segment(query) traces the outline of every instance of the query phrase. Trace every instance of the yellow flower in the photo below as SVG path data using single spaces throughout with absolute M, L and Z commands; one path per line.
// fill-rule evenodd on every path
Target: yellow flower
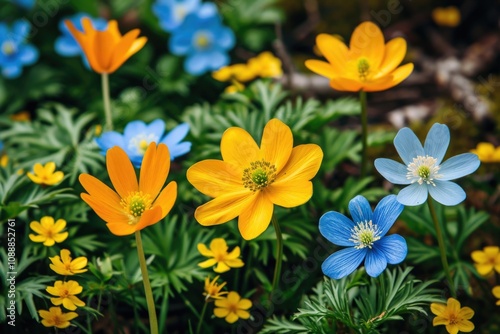
M 107 222 L 107 226 L 113 234 L 120 236 L 129 235 L 143 229 L 148 226 L 155 224 L 164 218 L 172 208 L 177 196 L 177 183 L 172 181 L 162 190 L 170 169 L 170 155 L 167 147 L 164 143 L 157 146 L 155 142 L 151 142 L 145 153 L 140 171 L 139 183 L 134 168 L 123 148 L 116 146 L 107 151 L 106 160 L 108 173 L 116 192 L 96 178 L 88 174 L 80 174 L 79 181 L 88 193 L 82 193 L 81 197 L 96 213 L 102 219 Z
M 34 174 L 30 172 L 27 173 L 27 176 L 35 183 L 43 185 L 54 185 L 58 183 L 63 179 L 64 175 L 62 171 L 55 172 L 56 166 L 54 162 L 47 162 L 43 167 L 40 163 L 36 163 L 33 168 Z
M 50 307 L 49 311 L 45 310 L 39 310 L 38 312 L 42 320 L 42 324 L 46 327 L 55 327 L 63 329 L 70 326 L 70 321 L 78 316 L 77 312 L 72 312 L 62 313 L 61 307 Z
M 500 306 L 500 285 L 499 286 L 495 286 L 492 290 L 492 292 L 495 297 L 495 298 L 499 299 L 495 304 Z
M 10 118 L 11 119 L 15 121 L 30 121 L 31 119 L 31 117 L 30 112 L 26 111 L 22 111 L 11 115 Z
M 216 276 L 211 282 L 209 276 L 207 276 L 205 280 L 205 285 L 204 289 L 205 291 L 202 295 L 206 296 L 205 300 L 214 299 L 220 299 L 224 297 L 221 297 L 229 292 L 221 292 L 221 289 L 226 285 L 226 281 L 219 285 L 215 282 L 219 279 L 219 276 Z
M 2 167 L 6 167 L 8 163 L 9 159 L 7 155 L 5 154 L 1 154 L 0 157 L 0 166 Z
M 81 307 L 86 304 L 74 295 L 76 295 L 82 292 L 83 288 L 77 282 L 72 280 L 66 282 L 60 281 L 56 281 L 53 287 L 47 287 L 45 291 L 58 298 L 52 298 L 50 299 L 53 304 L 57 306 L 62 304 L 65 308 L 72 311 L 76 310 L 77 307 Z
M 221 238 L 216 238 L 211 241 L 209 250 L 204 244 L 200 243 L 197 246 L 198 250 L 202 255 L 210 258 L 210 259 L 200 263 L 198 265 L 203 268 L 207 268 L 213 266 L 217 263 L 217 267 L 213 270 L 218 273 L 222 273 L 230 270 L 230 268 L 241 268 L 244 264 L 240 258 L 239 260 L 240 253 L 240 249 L 238 246 L 234 248 L 232 252 L 228 253 L 228 248 L 227 244 L 225 240 Z
M 187 179 L 196 189 L 214 199 L 196 209 L 195 218 L 201 225 L 210 226 L 225 223 L 239 216 L 238 223 L 239 231 L 246 240 L 254 239 L 266 230 L 273 214 L 274 204 L 288 208 L 304 204 L 312 197 L 312 179 L 319 169 L 323 156 L 321 148 L 313 143 L 293 147 L 293 138 L 290 128 L 278 119 L 271 119 L 264 128 L 260 149 L 249 133 L 238 127 L 229 128 L 224 133 L 221 140 L 221 152 L 223 160 L 207 160 L 196 163 L 187 170 Z
M 432 17 L 434 21 L 437 25 L 450 27 L 454 27 L 458 26 L 461 20 L 461 16 L 460 12 L 458 8 L 454 6 L 450 6 L 448 7 L 439 7 L 435 8 L 432 12 Z
M 48 247 L 53 246 L 56 242 L 59 243 L 63 242 L 68 236 L 68 232 L 61 232 L 66 226 L 66 221 L 63 219 L 58 219 L 54 224 L 54 217 L 46 216 L 41 218 L 40 222 L 36 221 L 32 221 L 30 224 L 30 228 L 39 235 L 29 234 L 29 238 L 34 242 L 43 242 L 43 245 Z
M 219 318 L 225 318 L 225 321 L 231 324 L 235 322 L 240 318 L 244 319 L 248 319 L 250 317 L 250 313 L 247 310 L 252 307 L 252 303 L 249 299 L 241 298 L 237 292 L 231 291 L 226 297 L 215 301 L 214 315 Z
M 385 44 L 384 37 L 378 26 L 371 22 L 362 22 L 354 31 L 351 37 L 349 48 L 337 38 L 327 34 L 321 34 L 317 36 L 316 41 L 318 48 L 328 61 L 308 60 L 304 63 L 310 70 L 328 78 L 332 88 L 341 91 L 349 91 L 356 92 L 361 90 L 369 92 L 386 90 L 398 84 L 409 76 L 413 70 L 413 64 L 409 63 L 398 67 L 406 53 L 406 41 L 400 37 L 395 38 Z
M 495 148 L 493 144 L 486 142 L 482 142 L 478 144 L 476 149 L 469 150 L 471 151 L 469 152 L 476 154 L 481 162 L 490 163 L 496 163 L 500 162 L 500 147 Z
M 233 81 L 233 84 L 225 88 L 224 92 L 228 94 L 230 94 L 238 92 L 243 91 L 245 87 L 244 85 L 236 81 Z
M 250 71 L 263 78 L 269 77 L 274 78 L 282 76 L 282 64 L 280 59 L 274 56 L 271 52 L 266 51 L 266 52 L 261 53 L 257 56 L 248 60 L 248 66 Z
M 79 257 L 72 260 L 70 251 L 66 249 L 61 249 L 60 256 L 58 255 L 49 258 L 52 263 L 49 267 L 58 274 L 65 276 L 77 274 L 82 273 L 87 271 L 87 269 L 83 269 L 87 264 L 87 257 Z
M 98 124 L 97 126 L 96 124 L 94 131 L 94 135 L 97 137 L 101 135 L 102 131 L 102 126 Z
M 437 316 L 433 320 L 433 326 L 445 325 L 448 333 L 453 334 L 457 334 L 459 331 L 464 332 L 471 332 L 474 328 L 474 324 L 469 319 L 473 318 L 474 312 L 470 307 L 461 307 L 459 301 L 453 298 L 448 298 L 447 304 L 437 303 L 431 303 L 431 312 Z
M 499 247 L 493 246 L 488 246 L 483 248 L 483 251 L 477 250 L 472 252 L 471 255 L 472 259 L 476 262 L 474 265 L 480 275 L 485 276 L 489 275 L 494 269 L 498 273 L 500 273 L 500 251 Z
M 71 21 L 67 20 L 65 22 L 67 27 L 84 52 L 92 69 L 98 73 L 113 73 L 129 58 L 143 47 L 147 41 L 146 37 L 137 38 L 140 32 L 140 29 L 135 29 L 122 36 L 118 29 L 117 22 L 114 20 L 109 21 L 106 31 L 99 31 L 94 28 L 89 18 L 82 18 L 83 33 L 76 29 Z
M 248 65 L 244 64 L 233 64 L 235 65 L 225 66 L 218 70 L 212 73 L 212 77 L 217 80 L 223 82 L 233 81 L 241 82 L 245 82 L 255 79 L 256 75 Z

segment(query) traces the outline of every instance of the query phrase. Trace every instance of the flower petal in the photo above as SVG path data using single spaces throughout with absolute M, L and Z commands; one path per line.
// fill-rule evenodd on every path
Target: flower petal
M 419 185 L 418 183 L 414 183 L 402 189 L 397 196 L 397 200 L 402 204 L 408 206 L 414 206 L 419 205 L 423 203 L 427 200 L 428 194 L 428 188 L 426 184 Z
M 88 174 L 80 174 L 79 179 L 81 184 L 91 197 L 92 197 L 97 201 L 105 205 L 112 207 L 116 210 L 121 211 L 120 198 L 117 193 L 95 177 Z
M 249 312 L 244 310 L 239 309 L 235 311 L 237 312 L 236 313 L 238 317 L 242 319 L 246 319 L 250 318 L 250 314 Z
M 214 255 L 213 251 L 209 250 L 205 244 L 199 243 L 197 246 L 198 251 L 204 256 L 209 257 L 213 257 Z
M 305 203 L 312 197 L 313 191 L 312 182 L 300 180 L 297 180 L 292 183 L 285 183 L 281 182 L 277 184 L 272 184 L 265 189 L 264 191 L 267 196 L 271 202 L 275 204 L 286 208 L 290 208 L 295 207 L 301 205 Z
M 243 188 L 242 179 L 242 170 L 236 169 L 233 165 L 220 160 L 205 160 L 196 163 L 187 170 L 187 179 L 196 189 L 202 193 L 211 197 L 216 197 L 228 193 L 234 192 Z
M 244 298 L 240 300 L 238 304 L 238 309 L 245 310 L 246 310 L 252 307 L 252 302 L 248 299 Z
M 96 198 L 85 193 L 81 193 L 81 197 L 95 212 L 101 219 L 108 223 L 113 222 L 121 224 L 127 224 L 128 226 L 129 218 L 123 211 L 119 210 L 112 206 L 110 206 Z
M 394 144 L 396 149 L 398 153 L 402 159 L 405 165 L 409 165 L 417 156 L 425 156 L 425 152 L 419 140 L 415 134 L 411 129 L 405 127 L 398 131 L 397 135 L 394 139 Z
M 139 190 L 147 194 L 150 194 L 151 198 L 156 198 L 167 179 L 170 167 L 170 157 L 168 147 L 164 144 L 157 145 L 155 142 L 151 142 L 148 147 L 144 156 L 140 171 Z
M 346 45 L 339 39 L 331 35 L 325 34 L 319 34 L 316 38 L 316 43 L 323 56 L 327 59 L 331 66 L 333 70 L 338 73 L 343 71 L 347 58 L 348 49 Z
M 255 195 L 250 197 L 252 200 L 243 210 L 240 215 L 238 221 L 238 227 L 242 237 L 246 240 L 254 239 L 264 232 L 270 224 L 273 212 L 274 205 L 265 195 L 257 192 Z
M 356 27 L 351 37 L 349 47 L 348 55 L 349 59 L 366 58 L 371 68 L 378 69 L 384 56 L 385 46 L 384 37 L 379 27 L 375 24 L 367 20 Z
M 404 185 L 412 183 L 407 179 L 406 175 L 407 171 L 407 167 L 404 165 L 396 161 L 384 158 L 377 158 L 374 162 L 374 166 L 381 175 L 390 182 L 394 184 L 400 184 Z
M 161 207 L 162 213 L 161 220 L 169 213 L 173 206 L 176 200 L 177 196 L 177 183 L 174 181 L 172 181 L 161 191 L 159 195 L 156 199 L 153 204 L 155 206 L 157 205 Z
M 266 125 L 263 131 L 260 148 L 263 159 L 268 162 L 275 165 L 277 173 L 279 173 L 287 163 L 291 154 L 293 146 L 293 137 L 290 128 L 283 122 L 277 119 L 271 119 Z
M 388 264 L 398 264 L 402 262 L 406 257 L 408 251 L 407 244 L 404 238 L 397 234 L 392 234 L 394 235 L 386 236 L 374 243 L 373 247 L 382 253 L 383 253 L 386 259 Z
M 371 250 L 367 251 L 367 253 L 364 265 L 365 265 L 366 273 L 372 277 L 377 277 L 386 269 L 387 265 L 387 260 L 383 252 L 382 252 L 374 246 Z
M 390 76 L 383 77 L 375 81 L 366 83 L 363 89 L 364 91 L 369 92 L 382 91 L 393 87 L 397 85 L 407 78 L 413 71 L 414 67 L 414 63 L 408 63 L 398 68 L 392 72 Z
M 108 73 L 112 73 L 122 65 L 132 54 L 129 54 L 128 50 L 129 51 L 140 33 L 140 29 L 133 29 L 125 34 L 118 42 L 118 43 L 114 45 L 110 56 L 110 60 Z M 139 51 L 140 47 L 137 51 L 135 52 Z
M 196 220 L 203 226 L 209 226 L 221 224 L 229 221 L 240 215 L 243 209 L 249 205 L 252 200 L 252 195 L 251 191 L 245 189 L 238 192 L 221 195 L 203 205 L 199 206 L 196 210 L 194 215 Z
M 45 230 L 39 222 L 35 221 L 34 221 L 30 223 L 30 228 L 35 232 L 41 235 L 43 235 L 45 234 Z
M 276 180 L 273 184 L 274 185 L 282 184 L 292 182 L 295 180 L 311 180 L 317 173 L 320 167 L 323 157 L 323 153 L 320 147 L 315 144 L 306 144 L 302 145 L 299 145 L 293 148 L 286 164 L 277 175 Z
M 447 325 L 449 323 L 449 319 L 444 317 L 438 316 L 433 319 L 433 326 L 443 325 Z
M 135 226 L 135 231 L 138 231 L 144 229 L 144 228 L 155 224 L 159 222 L 164 216 L 162 218 L 163 212 L 162 207 L 158 205 L 153 207 L 149 210 L 144 211 L 139 221 Z M 108 223 L 108 227 L 110 227 L 109 225 Z
M 398 201 L 396 195 L 388 195 L 381 200 L 378 204 L 374 211 L 373 218 L 373 223 L 377 225 L 380 232 L 380 236 L 383 236 L 387 233 L 403 210 L 404 206 Z
M 229 313 L 229 309 L 227 308 L 214 308 L 214 315 L 219 318 L 222 318 L 226 317 Z
M 349 247 L 336 252 L 331 255 L 323 262 L 322 266 L 322 270 L 325 275 L 333 279 L 340 279 L 352 273 L 358 267 L 365 257 L 367 252 L 367 248 L 360 249 L 356 249 L 353 247 Z
M 179 143 L 185 138 L 189 131 L 190 127 L 188 123 L 182 123 L 177 126 L 168 133 L 162 140 L 162 142 L 166 144 L 167 146 L 174 145 Z
M 334 211 L 331 211 L 326 213 L 320 218 L 319 223 L 319 228 L 320 232 L 325 238 L 331 242 L 336 245 L 343 246 L 355 246 L 354 242 L 350 241 L 351 237 L 352 231 L 355 225 L 352 221 L 342 214 Z
M 63 219 L 58 219 L 52 228 L 54 232 L 56 232 L 57 233 L 62 231 L 66 226 L 66 221 Z
M 235 322 L 238 320 L 238 317 L 236 313 L 232 312 L 231 312 L 226 316 L 225 321 L 231 324 Z
M 385 46 L 384 57 L 377 72 L 375 79 L 382 76 L 386 75 L 394 70 L 403 60 L 405 56 L 407 49 L 407 44 L 404 38 L 400 37 L 396 37 L 388 42 Z
M 470 153 L 465 153 L 452 157 L 444 162 L 440 167 L 439 174 L 443 176 L 438 179 L 443 181 L 452 180 L 459 178 L 472 173 L 477 170 L 480 164 L 480 161 L 477 155 Z
M 428 133 L 424 144 L 424 148 L 425 154 L 437 159 L 436 165 L 440 165 L 449 145 L 450 139 L 450 133 L 448 128 L 445 124 L 435 123 L 431 128 Z
M 364 85 L 359 81 L 344 77 L 333 77 L 330 81 L 330 86 L 334 89 L 340 91 L 344 91 L 357 92 L 363 88 L 364 88 Z
M 39 235 L 29 234 L 29 239 L 34 242 L 45 242 L 47 239 L 47 237 L 43 235 Z
M 231 127 L 223 133 L 221 141 L 221 154 L 224 161 L 232 164 L 242 170 L 249 167 L 251 162 L 259 160 L 260 156 L 259 149 L 255 141 L 246 130 L 236 127 Z
M 209 259 L 198 264 L 198 266 L 203 267 L 201 268 L 206 268 L 214 266 L 216 263 L 217 265 L 217 259 L 216 261 L 213 257 L 212 259 Z
M 473 331 L 475 327 L 473 323 L 471 321 L 467 320 L 462 320 L 458 322 L 457 327 L 458 325 L 458 330 L 462 332 L 471 332 Z
M 317 60 L 306 60 L 305 62 L 305 66 L 310 70 L 316 73 L 329 79 L 331 79 L 337 75 L 335 71 L 333 66 L 329 63 L 323 61 Z
M 428 186 L 429 193 L 432 198 L 438 202 L 444 205 L 451 206 L 456 205 L 462 202 L 466 197 L 464 190 L 457 184 L 450 181 L 446 181 L 434 180 L 435 186 Z
M 471 319 L 474 315 L 474 311 L 469 307 L 462 307 L 458 313 L 458 317 L 466 320 Z
M 222 273 L 226 272 L 230 270 L 230 268 L 226 263 L 222 262 L 217 262 L 217 265 L 215 269 L 214 267 L 214 272 L 218 273 Z
M 348 206 L 352 219 L 355 223 L 372 221 L 372 210 L 370 205 L 366 198 L 360 195 L 359 195 L 351 199 Z
M 432 313 L 438 316 L 442 316 L 444 312 L 446 312 L 447 307 L 446 304 L 438 303 L 431 303 L 430 308 Z
M 138 186 L 136 174 L 133 166 L 127 155 L 123 149 L 117 146 L 109 149 L 106 155 L 106 161 L 108 173 L 112 183 L 115 189 L 121 198 L 126 198 L 130 192 L 138 191 Z

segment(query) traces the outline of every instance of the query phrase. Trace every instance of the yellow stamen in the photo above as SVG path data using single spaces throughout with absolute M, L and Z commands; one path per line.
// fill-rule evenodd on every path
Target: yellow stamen
M 268 162 L 264 160 L 260 160 L 251 163 L 249 168 L 245 168 L 242 179 L 245 188 L 249 188 L 250 190 L 254 192 L 262 189 L 273 183 L 276 177 L 276 167 Z
M 140 219 L 145 210 L 151 209 L 152 200 L 149 194 L 145 194 L 140 191 L 138 192 L 131 192 L 126 198 L 122 198 L 120 203 L 122 206 L 125 212 L 129 217 L 129 224 L 136 224 Z
M 362 58 L 358 60 L 358 70 L 359 76 L 361 81 L 366 81 L 369 73 L 370 66 L 368 62 L 365 58 Z

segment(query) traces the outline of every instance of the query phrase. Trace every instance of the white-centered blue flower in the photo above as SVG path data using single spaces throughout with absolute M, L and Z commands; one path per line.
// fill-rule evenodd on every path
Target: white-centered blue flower
M 467 197 L 464 191 L 458 184 L 450 181 L 472 173 L 479 167 L 480 163 L 478 156 L 472 153 L 466 153 L 455 156 L 442 163 L 450 141 L 450 134 L 447 125 L 435 123 L 431 128 L 427 136 L 423 147 L 417 137 L 411 129 L 405 127 L 399 131 L 394 140 L 394 145 L 404 164 L 389 159 L 379 158 L 375 160 L 375 167 L 382 176 L 393 184 L 409 185 L 401 190 L 397 197 L 398 201 L 405 205 L 412 206 L 423 204 L 429 195 L 438 202 L 444 205 L 457 205 Z
M 0 67 L 1 75 L 9 79 L 13 79 L 19 77 L 22 73 L 22 67 L 33 64 L 38 60 L 39 54 L 38 50 L 31 44 L 26 43 L 26 39 L 29 35 L 31 27 L 29 22 L 26 20 L 16 20 L 10 28 L 4 23 L 0 22 Z
M 167 32 L 171 32 L 180 26 L 184 20 L 186 16 L 192 12 L 196 11 L 199 7 L 203 5 L 200 0 L 157 0 L 152 6 L 152 10 L 158 19 L 160 24 L 160 27 Z
M 386 268 L 388 264 L 398 264 L 406 258 L 407 252 L 407 245 L 405 240 L 402 236 L 395 234 L 388 236 L 386 234 L 392 226 L 404 208 L 402 204 L 397 201 L 395 195 L 386 196 L 378 204 L 373 212 L 368 201 L 362 196 L 358 195 L 349 202 L 349 210 L 352 216 L 352 220 L 338 212 L 332 211 L 325 213 L 319 220 L 319 230 L 324 237 L 335 245 L 348 247 L 332 254 L 322 263 L 322 270 L 325 275 L 334 279 L 339 279 L 352 273 L 363 261 L 367 274 L 373 277 L 380 275 Z
M 101 153 L 105 155 L 107 150 L 115 146 L 119 146 L 126 152 L 130 159 L 136 167 L 140 167 L 147 148 L 151 142 L 162 143 L 166 144 L 169 150 L 171 161 L 176 158 L 189 152 L 191 148 L 191 142 L 183 141 L 189 131 L 189 124 L 183 123 L 171 130 L 168 134 L 164 135 L 165 129 L 165 123 L 161 119 L 157 119 L 148 125 L 141 121 L 133 121 L 127 124 L 123 134 L 113 131 L 103 133 L 96 141 L 101 149 Z

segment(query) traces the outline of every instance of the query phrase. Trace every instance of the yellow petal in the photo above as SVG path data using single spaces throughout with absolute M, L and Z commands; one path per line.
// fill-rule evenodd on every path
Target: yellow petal
M 330 64 L 323 61 L 315 60 L 306 60 L 305 62 L 305 66 L 310 70 L 316 73 L 329 79 L 331 79 L 336 76 L 338 76 L 338 74 Z
M 35 232 L 42 235 L 45 234 L 45 230 L 39 222 L 35 221 L 34 221 L 30 223 L 30 228 Z
M 398 37 L 389 41 L 385 46 L 384 58 L 383 59 L 379 69 L 375 75 L 372 79 L 376 79 L 385 75 L 393 71 L 403 60 L 406 54 L 407 46 L 405 39 Z
M 464 332 L 469 332 L 473 331 L 475 327 L 474 325 L 471 321 L 467 320 L 462 320 L 457 324 L 458 328 L 459 331 Z
M 480 263 L 484 263 L 489 261 L 489 258 L 486 253 L 480 250 L 476 250 L 471 253 L 471 257 L 475 262 Z
M 287 163 L 278 175 L 277 174 L 276 181 L 271 185 L 278 184 L 292 183 L 296 180 L 306 181 L 311 180 L 316 175 L 320 167 L 323 157 L 323 153 L 320 147 L 315 144 L 305 144 L 294 147 L 287 162 Z
M 31 241 L 36 242 L 45 242 L 47 238 L 43 235 L 39 235 L 29 234 L 29 237 Z
M 432 313 L 438 316 L 442 316 L 445 311 L 446 311 L 447 307 L 445 304 L 439 303 L 431 303 L 430 308 Z
M 393 87 L 397 85 L 407 78 L 412 72 L 414 68 L 413 63 L 409 63 L 400 67 L 393 71 L 391 75 L 392 75 L 391 80 L 380 82 L 382 83 L 367 83 L 363 89 L 363 90 L 367 92 L 382 91 Z
M 51 175 L 51 176 L 45 183 L 48 185 L 54 185 L 58 183 L 63 179 L 64 175 L 64 173 L 60 171 L 58 171 Z
M 84 268 L 87 264 L 88 261 L 86 257 L 78 257 L 71 261 L 72 268 L 78 270 Z M 87 271 L 87 269 L 83 270 L 86 271 Z
M 461 306 L 459 301 L 453 298 L 448 298 L 447 304 L 447 308 L 450 313 L 454 314 L 458 314 L 460 310 Z
M 260 147 L 263 159 L 276 166 L 277 173 L 279 173 L 288 160 L 292 151 L 293 145 L 293 138 L 292 133 L 289 127 L 281 121 L 277 119 L 271 119 L 266 125 L 264 129 Z
M 379 27 L 372 22 L 366 21 L 356 27 L 351 37 L 348 54 L 348 59 L 357 59 L 363 57 L 367 60 L 371 69 L 378 69 L 384 55 L 385 43 L 383 34 Z
M 212 258 L 213 259 L 209 259 L 202 262 L 197 265 L 201 267 L 203 268 L 206 268 L 214 266 L 214 265 L 218 263 L 217 262 L 216 260 Z
M 95 177 L 88 174 L 82 174 L 79 176 L 79 180 L 84 189 L 88 192 L 88 194 L 96 200 L 119 211 L 123 210 L 120 204 L 120 198 L 117 193 Z
M 39 163 L 36 163 L 33 168 L 34 173 L 37 175 L 43 175 L 45 174 L 45 170 L 43 166 Z
M 475 266 L 477 270 L 480 275 L 485 276 L 492 272 L 494 266 L 491 264 L 475 264 Z
M 47 216 L 45 216 L 41 218 L 40 222 L 42 226 L 45 230 L 51 230 L 53 229 L 54 221 L 53 217 Z
M 222 262 L 218 262 L 216 268 L 213 270 L 218 273 L 222 273 L 226 272 L 230 270 L 230 268 L 226 263 Z
M 187 171 L 187 179 L 197 190 L 206 195 L 212 197 L 216 197 L 225 193 L 234 192 L 243 188 L 242 179 L 243 170 L 238 170 L 232 165 L 220 160 L 205 160 L 194 164 Z
M 500 299 L 500 286 L 495 286 L 492 290 L 492 292 L 495 297 Z
M 239 217 L 238 222 L 238 227 L 242 237 L 246 240 L 250 240 L 256 238 L 266 230 L 270 223 L 273 211 L 273 203 L 263 194 L 257 193 L 252 197 L 252 202 L 244 208 Z
M 236 246 L 226 257 L 226 259 L 235 259 L 239 257 L 241 252 L 240 247 Z
M 247 309 L 251 308 L 252 304 L 252 302 L 248 299 L 244 298 L 240 300 L 238 304 L 238 309 L 246 310 Z
M 234 312 L 231 312 L 226 316 L 225 321 L 230 324 L 231 324 L 237 321 L 238 320 L 238 316 Z
M 132 164 L 124 150 L 117 146 L 107 150 L 106 159 L 108 174 L 115 189 L 122 199 L 128 196 L 130 192 L 134 192 L 138 190 L 138 184 L 134 168 Z
M 341 41 L 337 38 L 331 35 L 325 34 L 319 34 L 316 39 L 316 43 L 321 52 L 331 65 L 335 72 L 341 72 L 345 70 L 345 64 L 347 60 L 348 49 L 346 45 Z
M 142 164 L 140 172 L 139 190 L 150 195 L 152 198 L 156 198 L 167 179 L 170 167 L 170 156 L 168 148 L 165 144 L 160 144 L 157 146 L 155 142 L 149 143 L 149 145 L 143 158 Z
M 458 326 L 455 324 L 447 324 L 446 327 L 447 332 L 450 334 L 457 334 L 459 330 Z
M 54 162 L 47 162 L 44 168 L 45 172 L 46 175 L 50 175 L 53 174 L 56 168 L 56 166 Z
M 63 233 L 59 233 L 53 236 L 54 241 L 58 243 L 60 243 L 67 239 L 68 235 L 68 232 L 61 232 Z
M 244 266 L 244 264 L 242 260 L 240 259 L 229 259 L 224 261 L 224 263 L 228 266 L 232 268 L 239 268 Z
M 471 319 L 474 315 L 474 311 L 469 307 L 462 307 L 458 313 L 458 317 L 464 319 Z
M 52 229 L 53 229 L 53 231 L 57 233 L 63 230 L 66 226 L 66 221 L 63 219 L 58 219 L 54 225 Z
M 72 311 L 76 310 L 77 307 L 76 306 L 69 298 L 64 298 L 63 301 L 63 306 L 67 309 Z
M 203 205 L 199 206 L 196 210 L 194 216 L 199 223 L 204 226 L 209 226 L 221 224 L 229 221 L 240 215 L 241 211 L 252 201 L 252 192 L 246 189 L 239 192 L 230 193 L 219 196 Z
M 142 48 L 146 43 L 148 39 L 146 38 L 148 37 L 140 37 L 134 41 L 132 45 L 127 52 L 126 59 L 124 60 L 126 60 L 136 53 L 142 49 Z
M 237 127 L 231 127 L 223 133 L 221 141 L 221 154 L 224 161 L 233 165 L 242 170 L 249 167 L 250 163 L 260 159 L 259 148 L 254 140 L 247 131 Z
M 248 311 L 242 310 L 237 310 L 236 313 L 239 318 L 244 319 L 248 319 L 250 317 L 250 313 Z
M 296 207 L 305 203 L 311 198 L 313 191 L 312 182 L 299 180 L 295 180 L 292 182 L 283 182 L 272 184 L 265 189 L 265 192 L 271 202 L 277 205 L 288 208 Z
M 158 205 L 160 206 L 162 210 L 162 214 L 161 219 L 162 219 L 169 213 L 173 206 L 176 200 L 177 194 L 177 185 L 175 181 L 172 181 L 163 189 L 155 201 L 153 205 Z
M 446 318 L 439 316 L 438 316 L 433 319 L 433 326 L 444 325 L 445 325 L 449 324 L 449 320 Z
M 47 238 L 43 244 L 45 246 L 50 247 L 54 245 L 55 243 L 54 239 L 52 238 Z
M 214 255 L 214 253 L 210 250 L 209 250 L 205 244 L 199 243 L 197 246 L 198 251 L 204 256 L 209 257 L 213 257 Z
M 228 248 L 226 241 L 222 238 L 216 238 L 212 240 L 210 244 L 210 249 L 215 253 L 226 253 Z
M 223 318 L 227 316 L 229 313 L 229 309 L 225 308 L 215 308 L 214 311 L 214 315 L 219 318 Z

